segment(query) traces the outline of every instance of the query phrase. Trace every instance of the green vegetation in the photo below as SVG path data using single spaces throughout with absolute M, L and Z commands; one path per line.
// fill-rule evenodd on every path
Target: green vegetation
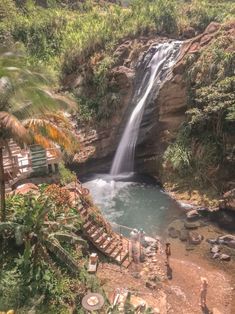
M 60 183 L 63 185 L 70 184 L 68 183 L 75 182 L 76 179 L 77 181 L 77 177 L 75 173 L 70 171 L 69 169 L 65 167 L 64 163 L 60 163 L 59 166 L 59 171 Z
M 60 111 L 62 106 L 53 95 L 50 89 L 49 82 L 45 74 L 35 71 L 26 67 L 26 62 L 24 56 L 12 50 L 11 52 L 5 52 L 0 55 L 0 124 L 1 128 L 0 133 L 0 174 L 1 180 L 0 184 L 1 202 L 1 220 L 4 221 L 6 216 L 5 209 L 5 188 L 3 162 L 3 149 L 8 147 L 8 141 L 12 138 L 20 144 L 27 143 L 27 144 L 35 142 L 46 148 L 51 147 L 55 149 L 55 154 L 59 152 L 56 149 L 55 143 L 59 144 L 68 154 L 79 148 L 71 129 L 71 125 L 64 115 Z
M 83 73 L 85 82 L 90 88 L 94 97 L 90 97 L 83 93 L 78 99 L 81 104 L 80 114 L 88 120 L 93 116 L 99 120 L 108 119 L 118 104 L 117 100 L 114 105 L 109 105 L 111 96 L 106 98 L 109 89 L 107 85 L 107 73 L 115 63 L 113 52 L 118 43 L 125 38 L 134 38 L 142 35 L 161 34 L 176 37 L 183 33 L 188 27 L 192 27 L 198 32 L 202 31 L 212 20 L 221 22 L 227 20 L 234 15 L 233 5 L 231 1 L 221 1 L 199 0 L 188 1 L 166 0 L 132 0 L 128 7 L 107 3 L 99 4 L 92 1 L 86 1 L 82 3 L 78 1 L 42 1 L 44 6 L 35 5 L 33 1 L 25 1 L 19 8 L 15 4 L 19 1 L 5 0 L 0 3 L 0 38 L 2 43 L 18 42 L 23 43 L 29 55 L 29 61 L 36 63 L 46 63 L 52 70 L 57 70 L 58 75 L 63 81 L 69 75 L 75 73 Z M 85 63 L 88 70 L 81 69 Z
M 42 186 L 39 194 L 14 195 L 7 199 L 7 222 L 0 223 L 0 243 L 1 247 L 0 276 L 1 283 L 0 290 L 0 311 L 13 309 L 19 313 L 25 313 L 30 310 L 39 313 L 69 313 L 72 308 L 82 311 L 80 306 L 81 298 L 88 289 L 96 292 L 101 291 L 97 279 L 87 274 L 84 264 L 86 263 L 87 243 L 79 236 L 81 221 L 79 215 L 71 202 L 68 190 L 54 185 L 48 187 Z
M 186 124 L 185 122 L 178 134 L 176 142 L 169 146 L 165 154 L 165 169 L 172 168 L 173 172 L 173 176 L 184 178 L 188 177 L 190 181 L 204 188 L 208 185 L 213 187 L 219 193 L 226 189 L 224 185 L 224 181 L 232 180 L 234 167 L 233 144 L 232 138 L 235 134 L 235 78 L 233 70 L 235 66 L 235 53 L 233 48 L 233 36 L 226 34 L 222 28 L 218 37 L 205 49 L 197 56 L 192 57 L 187 59 L 187 77 L 190 99 L 188 104 L 189 108 L 187 112 L 188 118 Z

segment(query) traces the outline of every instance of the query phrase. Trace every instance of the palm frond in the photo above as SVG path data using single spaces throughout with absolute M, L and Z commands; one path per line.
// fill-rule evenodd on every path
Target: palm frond
M 46 246 L 48 250 L 56 256 L 60 261 L 66 265 L 71 272 L 76 274 L 78 271 L 79 270 L 78 267 L 76 260 L 62 247 L 58 241 L 59 240 L 53 239 L 55 240 L 49 239 L 51 240 L 46 240 L 44 241 Z
M 35 135 L 34 136 L 35 139 L 44 140 L 41 136 L 42 136 L 49 139 L 52 143 L 56 143 L 63 147 L 68 153 L 71 153 L 78 149 L 78 145 L 76 144 L 76 140 L 71 131 L 64 127 L 57 126 L 56 123 L 46 119 L 42 117 L 38 117 L 38 118 L 29 119 L 24 121 L 23 123 L 26 128 L 30 130 L 30 132 Z M 44 142 L 48 145 L 52 144 L 49 141 L 48 143 Z
M 59 232 L 51 233 L 49 237 L 53 237 L 57 239 L 58 241 L 63 242 L 69 243 L 72 244 L 80 244 L 87 248 L 88 246 L 86 241 L 80 237 L 76 236 L 76 234 L 71 234 Z
M 7 112 L 1 111 L 0 114 L 0 118 L 1 134 L 2 138 L 6 138 L 12 137 L 17 141 L 22 143 L 23 142 L 29 142 L 30 140 L 29 132 L 27 130 L 17 118 L 13 115 Z

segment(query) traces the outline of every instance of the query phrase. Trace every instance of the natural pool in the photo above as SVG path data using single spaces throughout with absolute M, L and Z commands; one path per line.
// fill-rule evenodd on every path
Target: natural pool
M 109 222 L 137 229 L 143 228 L 146 234 L 153 237 L 158 236 L 170 240 L 172 247 L 172 253 L 173 257 L 187 263 L 194 264 L 209 272 L 216 273 L 223 270 L 230 280 L 230 284 L 234 286 L 235 280 L 235 250 L 227 250 L 226 246 L 222 249 L 223 253 L 229 253 L 233 259 L 229 263 L 211 259 L 210 246 L 205 239 L 209 238 L 215 238 L 228 232 L 206 219 L 203 225 L 196 231 L 203 235 L 204 239 L 200 245 L 194 246 L 194 250 L 187 251 L 185 244 L 178 239 L 167 238 L 169 225 L 179 229 L 183 227 L 185 218 L 186 206 L 175 201 L 154 182 L 150 178 L 141 176 L 130 175 L 122 176 L 113 180 L 111 175 L 97 174 L 83 179 L 84 185 L 89 189 L 95 203 Z M 130 234 L 130 229 L 118 227 L 114 225 L 113 228 L 117 231 L 127 236 Z M 235 313 L 235 304 L 232 304 L 232 313 Z
M 167 235 L 167 228 L 170 223 L 176 219 L 182 219 L 185 211 L 183 207 L 171 198 L 154 182 L 147 177 L 131 175 L 122 176 L 115 180 L 114 181 L 110 175 L 96 175 L 86 179 L 84 186 L 89 189 L 95 203 L 101 210 L 103 214 L 110 222 L 129 227 L 138 229 L 143 228 L 147 235 L 154 236 L 158 235 L 163 237 Z M 121 233 L 128 235 L 129 230 L 121 227 Z

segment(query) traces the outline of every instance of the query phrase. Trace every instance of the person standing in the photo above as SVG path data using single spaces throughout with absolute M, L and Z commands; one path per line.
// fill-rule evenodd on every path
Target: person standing
M 171 255 L 171 249 L 169 241 L 168 243 L 167 241 L 165 250 L 166 258 L 166 264 L 169 265 L 169 259 Z
M 200 300 L 199 304 L 202 308 L 206 308 L 206 299 L 207 295 L 208 281 L 205 277 L 201 277 L 201 281 L 200 294 Z

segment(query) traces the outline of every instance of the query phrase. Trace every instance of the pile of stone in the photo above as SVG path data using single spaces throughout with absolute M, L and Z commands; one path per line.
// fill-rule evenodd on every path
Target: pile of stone
M 230 248 L 235 249 L 235 235 L 228 235 L 221 236 L 216 239 L 207 239 L 207 241 L 210 245 L 211 244 L 210 252 L 212 253 L 212 258 L 214 259 L 218 259 L 224 261 L 229 261 L 231 260 L 231 256 L 229 254 L 221 253 L 222 247 L 224 245 Z

